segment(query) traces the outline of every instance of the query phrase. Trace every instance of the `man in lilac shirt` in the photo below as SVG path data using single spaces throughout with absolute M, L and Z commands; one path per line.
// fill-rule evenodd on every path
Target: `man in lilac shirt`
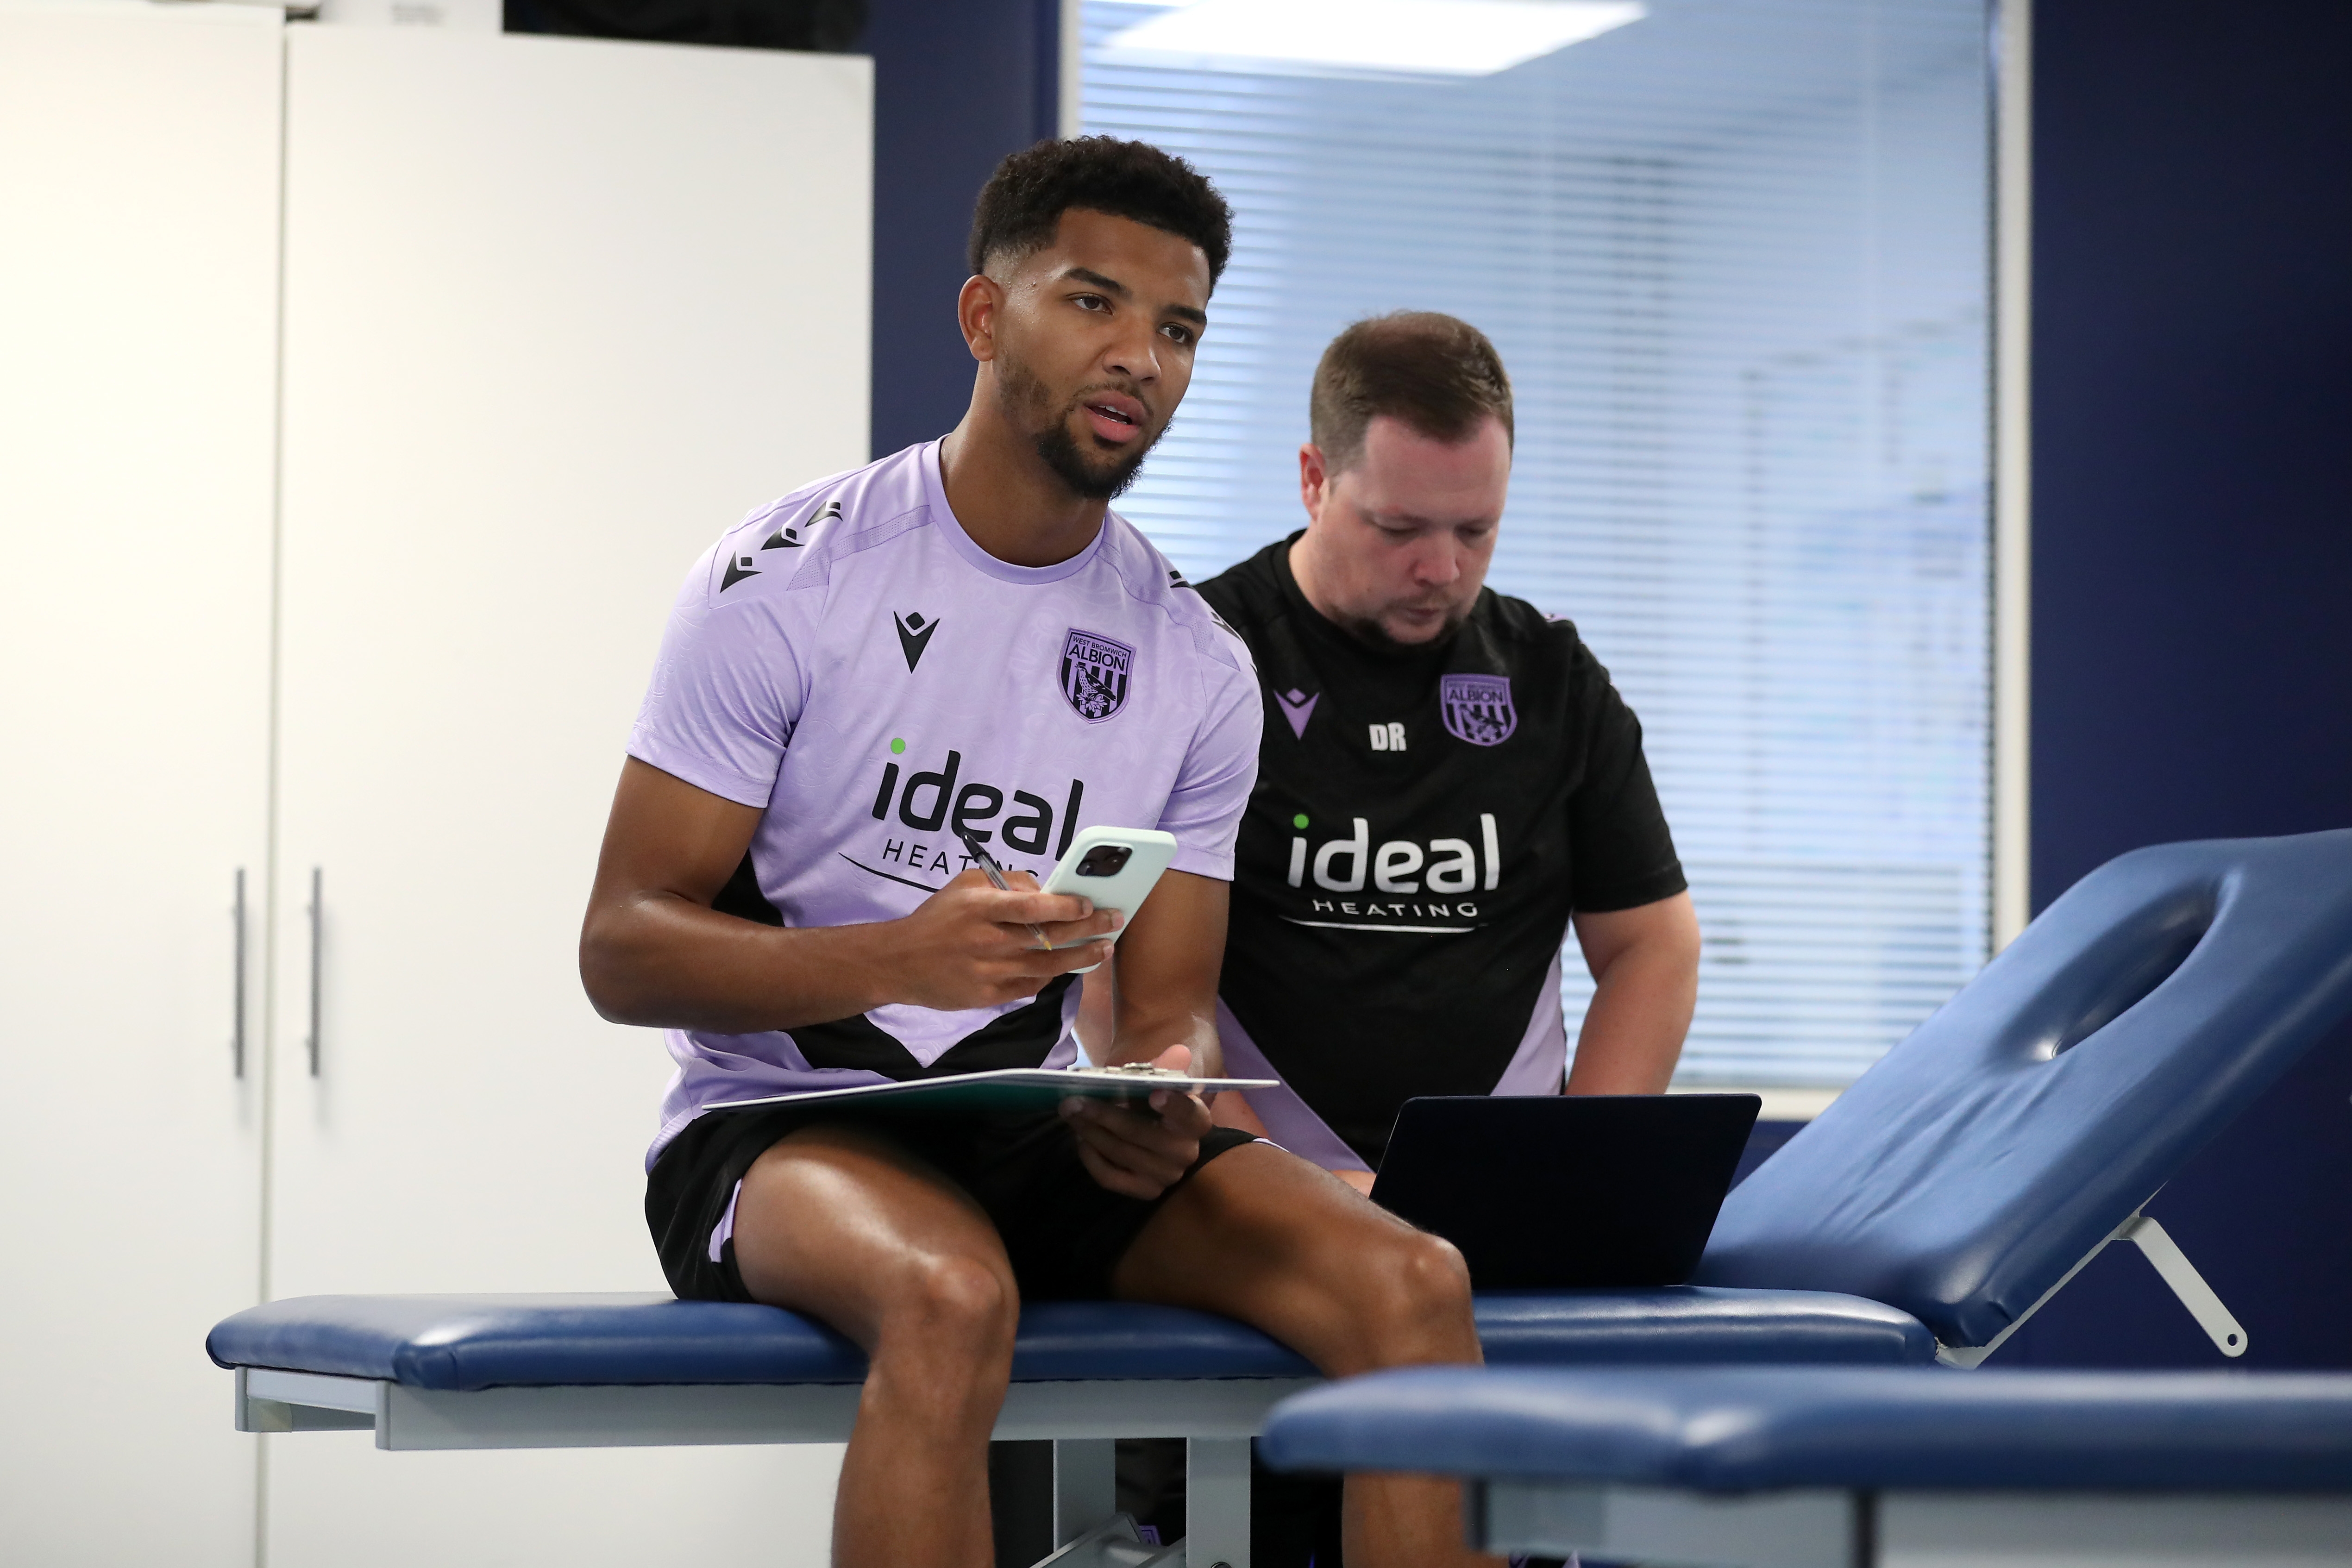
M 1160 1091 L 1148 1114 L 1068 1101 L 1060 1115 L 977 1117 L 915 1131 L 806 1108 L 711 1109 L 759 1094 L 1074 1060 L 1075 970 L 1115 963 L 1119 1003 L 1108 1060 L 1216 1070 L 1216 989 L 1236 826 L 1254 778 L 1261 710 L 1246 651 L 1139 532 L 1108 510 L 1181 401 L 1230 238 L 1225 204 L 1190 166 L 1146 146 L 1099 139 L 1044 144 L 1005 161 L 982 196 L 957 315 L 978 367 L 970 410 L 948 437 L 798 490 L 725 534 L 686 582 L 624 767 L 583 938 L 583 978 L 604 1016 L 663 1028 L 678 1068 L 648 1163 L 647 1216 L 668 1278 L 682 1296 L 762 1301 L 812 1314 L 859 1342 L 872 1361 L 835 1504 L 834 1561 L 875 1568 L 982 1568 L 992 1555 L 985 1460 L 1023 1296 L 1110 1297 L 1198 1307 L 1257 1325 L 1336 1376 L 1397 1364 L 1478 1361 L 1465 1271 L 1450 1246 L 1385 1215 L 1327 1172 L 1212 1120 L 1198 1098 Z M 1389 1476 L 1349 1483 L 1349 1539 L 1358 1568 L 1466 1563 L 1454 1487 Z M 1179 840 L 1175 862 L 1113 949 L 1117 915 L 1034 887 L 1079 826 L 1160 826 Z M 1006 892 L 973 870 L 962 834 L 1019 869 Z

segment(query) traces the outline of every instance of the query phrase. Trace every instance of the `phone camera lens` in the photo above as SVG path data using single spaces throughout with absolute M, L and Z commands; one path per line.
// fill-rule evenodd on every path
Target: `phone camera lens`
M 1114 845 L 1096 845 L 1081 858 L 1076 873 L 1083 877 L 1108 877 L 1118 874 L 1131 858 L 1132 850 L 1128 847 Z

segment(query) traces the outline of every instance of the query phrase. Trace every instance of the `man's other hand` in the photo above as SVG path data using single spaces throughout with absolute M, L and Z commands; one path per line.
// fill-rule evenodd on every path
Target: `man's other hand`
M 1081 1161 L 1093 1179 L 1108 1191 L 1140 1199 L 1155 1199 L 1179 1180 L 1198 1158 L 1200 1141 L 1212 1125 L 1209 1108 L 1198 1095 L 1160 1089 L 1150 1097 L 1148 1111 L 1132 1110 L 1099 1100 L 1074 1098 L 1064 1100 L 1060 1112 L 1076 1135 Z M 1190 1071 L 1193 1053 L 1184 1046 L 1174 1046 L 1160 1053 L 1150 1065 L 1180 1072 Z
M 1113 952 L 1108 941 L 1090 941 L 1117 930 L 1123 917 L 1116 910 L 1098 910 L 1084 897 L 1043 894 L 1028 873 L 1011 872 L 1012 890 L 999 890 L 976 868 L 960 874 L 897 924 L 905 1002 L 942 1010 L 968 1009 L 1028 999 L 1058 975 L 1103 963 Z

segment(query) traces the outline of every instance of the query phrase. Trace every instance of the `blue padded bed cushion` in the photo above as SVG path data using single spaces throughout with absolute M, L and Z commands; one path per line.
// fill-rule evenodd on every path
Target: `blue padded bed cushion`
M 206 1348 L 216 1363 L 385 1380 L 424 1389 L 461 1392 L 502 1386 L 861 1382 L 866 1367 L 861 1352 L 832 1331 L 777 1308 L 638 1294 L 325 1296 L 289 1299 L 239 1312 L 214 1329 Z M 1507 1366 L 1584 1362 L 1806 1362 L 1887 1366 L 1931 1361 L 1935 1343 L 1917 1321 L 1874 1302 L 1825 1293 L 1679 1289 L 1657 1290 L 1486 1293 L 1476 1307 L 1489 1361 Z M 1042 1302 L 1024 1308 L 1012 1374 L 1016 1381 L 1312 1376 L 1307 1362 L 1257 1331 L 1220 1317 L 1177 1308 L 1112 1302 Z
M 2352 1375 L 2315 1373 L 2168 1373 L 1738 1367 L 1641 1371 L 1418 1369 L 1376 1374 L 1315 1389 L 1277 1405 L 1258 1444 L 1266 1461 L 1279 1468 L 1404 1470 L 1485 1479 L 1626 1484 L 1727 1492 L 1812 1487 L 1852 1489 L 2266 1491 L 2352 1490 Z
M 2061 897 L 1971 981 L 1727 1197 L 1696 1278 L 1706 1285 L 1841 1290 L 1888 1302 L 1920 1319 L 1948 1346 L 1984 1346 L 2025 1312 L 2337 1020 L 2352 1011 L 2352 829 L 2276 838 L 2173 844 L 2130 852 L 2096 869 Z

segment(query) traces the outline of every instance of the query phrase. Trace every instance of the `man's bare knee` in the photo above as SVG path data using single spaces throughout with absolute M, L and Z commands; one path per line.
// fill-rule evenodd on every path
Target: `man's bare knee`
M 1415 1232 L 1407 1275 L 1417 1301 L 1427 1310 L 1465 1315 L 1471 1310 L 1471 1279 L 1465 1258 L 1452 1242 L 1432 1233 Z
M 1467 1315 L 1471 1303 L 1470 1275 L 1461 1253 L 1450 1241 L 1433 1234 L 1417 1230 L 1399 1238 L 1390 1277 L 1404 1313 L 1412 1320 Z
M 987 1260 L 950 1252 L 914 1252 L 894 1269 L 881 1304 L 878 1353 L 914 1350 L 981 1364 L 1010 1357 L 1019 1310 L 1018 1289 L 1006 1271 Z
M 1444 1238 L 1425 1232 L 1400 1230 L 1382 1250 L 1372 1273 L 1372 1289 L 1365 1295 L 1367 1349 L 1375 1364 L 1459 1359 L 1465 1353 L 1475 1356 L 1470 1275 L 1458 1249 Z

